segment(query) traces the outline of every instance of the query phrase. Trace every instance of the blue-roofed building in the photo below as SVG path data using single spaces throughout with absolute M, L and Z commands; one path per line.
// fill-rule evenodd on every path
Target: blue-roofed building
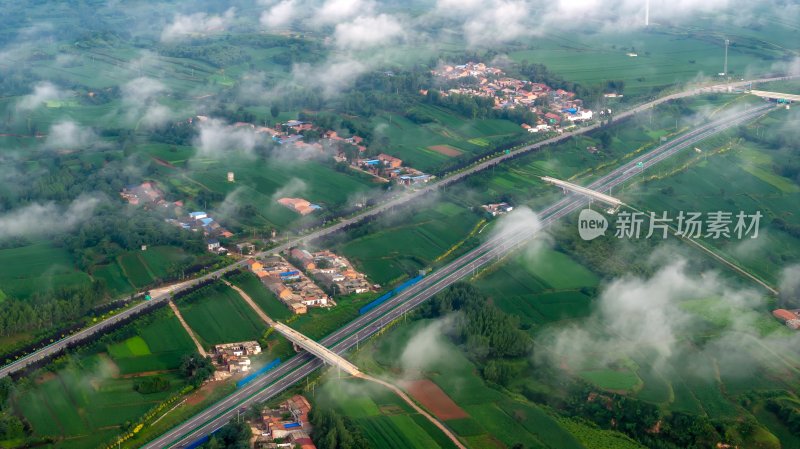
M 277 136 L 273 136 L 272 140 L 280 145 L 288 144 L 296 142 L 301 141 L 303 137 L 302 135 L 292 135 L 290 136 L 283 136 L 285 137 Z
M 193 212 L 189 213 L 190 218 L 191 218 L 195 220 L 199 220 L 207 217 L 208 216 L 206 212 L 200 211 L 195 211 L 197 212 Z
M 199 220 L 204 227 L 211 225 L 211 223 L 213 223 L 214 219 L 210 217 L 206 217 Z

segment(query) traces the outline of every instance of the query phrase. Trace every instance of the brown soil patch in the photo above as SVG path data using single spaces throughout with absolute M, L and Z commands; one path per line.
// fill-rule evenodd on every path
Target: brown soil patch
M 435 416 L 444 421 L 452 419 L 457 419 L 469 417 L 469 415 L 461 408 L 443 391 L 432 381 L 425 379 L 408 382 L 404 385 L 413 398 L 434 414 Z
M 135 378 L 163 374 L 175 371 L 176 370 L 152 370 L 154 371 L 149 371 L 127 374 L 119 376 L 121 378 Z
M 454 147 L 447 145 L 435 145 L 433 146 L 429 146 L 428 149 L 432 150 L 441 154 L 452 157 L 458 156 L 462 154 L 462 151 Z
M 204 400 L 219 386 L 224 385 L 224 381 L 209 381 L 204 384 L 197 390 L 188 396 L 185 403 L 189 406 L 196 405 L 200 403 Z
M 45 372 L 36 378 L 34 382 L 38 385 L 43 384 L 50 380 L 52 380 L 56 378 L 56 374 L 53 372 Z
M 159 165 L 170 168 L 174 169 L 177 167 L 167 161 L 157 157 L 153 156 L 150 157 Z

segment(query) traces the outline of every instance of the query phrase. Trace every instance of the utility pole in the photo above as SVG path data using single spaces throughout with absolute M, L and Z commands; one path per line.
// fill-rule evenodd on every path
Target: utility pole
M 728 76 L 728 47 L 730 42 L 729 39 L 725 39 L 725 51 L 724 64 L 724 68 L 723 72 L 726 77 Z

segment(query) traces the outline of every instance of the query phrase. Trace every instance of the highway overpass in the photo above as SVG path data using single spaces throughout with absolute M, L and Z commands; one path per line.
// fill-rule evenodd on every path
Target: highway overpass
M 615 208 L 625 205 L 621 200 L 606 194 L 577 185 L 572 183 L 547 176 L 545 176 L 540 178 L 545 182 L 560 187 L 566 191 L 574 192 L 588 197 L 591 199 L 605 203 Z
M 792 102 L 796 102 L 800 101 L 800 95 L 794 94 L 790 94 L 775 92 L 764 91 L 756 90 L 750 90 L 748 93 L 767 99 L 774 100 L 783 100 Z

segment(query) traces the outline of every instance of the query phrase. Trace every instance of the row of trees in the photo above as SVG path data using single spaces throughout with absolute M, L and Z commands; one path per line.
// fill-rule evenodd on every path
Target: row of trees
M 370 449 L 369 443 L 359 430 L 349 419 L 338 414 L 331 408 L 315 406 L 309 415 L 311 424 L 313 428 L 311 436 L 316 446 L 320 449 Z

